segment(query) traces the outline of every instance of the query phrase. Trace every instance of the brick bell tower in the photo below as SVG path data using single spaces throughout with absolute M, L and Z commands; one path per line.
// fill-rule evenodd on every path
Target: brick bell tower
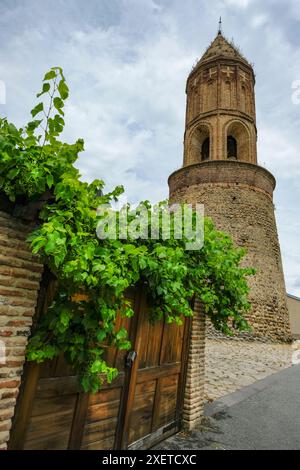
M 290 329 L 286 298 L 286 292 L 273 204 L 273 192 L 276 184 L 275 179 L 271 173 L 257 164 L 257 136 L 254 93 L 255 77 L 252 67 L 235 46 L 226 40 L 219 29 L 217 36 L 188 76 L 186 89 L 187 99 L 183 167 L 169 176 L 170 198 L 171 202 L 203 203 L 206 215 L 212 218 L 217 228 L 225 231 L 230 234 L 238 246 L 244 246 L 247 250 L 244 264 L 258 269 L 257 275 L 249 278 L 251 309 L 248 318 L 254 336 L 280 341 L 290 340 Z

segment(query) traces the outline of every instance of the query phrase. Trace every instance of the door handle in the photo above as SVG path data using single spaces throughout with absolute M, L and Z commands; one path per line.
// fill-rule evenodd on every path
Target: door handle
M 135 351 L 131 351 L 127 354 L 126 359 L 126 367 L 132 367 L 135 360 L 137 356 L 137 352 Z

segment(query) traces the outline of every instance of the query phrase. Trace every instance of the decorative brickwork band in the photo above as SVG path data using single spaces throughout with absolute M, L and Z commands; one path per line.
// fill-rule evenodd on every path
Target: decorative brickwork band
M 246 187 L 255 190 L 261 191 L 267 195 L 272 199 L 276 183 L 275 179 L 269 171 L 262 167 L 247 162 L 224 160 L 216 160 L 203 162 L 187 166 L 180 169 L 171 174 L 169 178 L 170 194 L 171 199 L 175 195 L 177 191 L 184 190 L 189 187 L 195 185 L 200 185 L 220 184 L 224 186 L 233 185 L 240 187 Z

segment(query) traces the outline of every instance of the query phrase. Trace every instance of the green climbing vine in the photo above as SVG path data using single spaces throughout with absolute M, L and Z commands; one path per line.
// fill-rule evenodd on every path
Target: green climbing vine
M 80 139 L 71 144 L 60 141 L 59 137 L 64 128 L 64 107 L 69 91 L 61 68 L 55 66 L 45 75 L 41 92 L 37 95 L 39 102 L 31 112 L 32 120 L 20 130 L 5 118 L 0 118 L 0 190 L 15 204 L 30 204 L 44 197 L 46 201 L 39 213 L 39 224 L 29 237 L 32 250 L 51 271 L 57 280 L 57 294 L 51 306 L 40 320 L 37 328 L 30 340 L 27 351 L 27 360 L 40 362 L 53 358 L 62 353 L 78 374 L 83 388 L 87 391 L 97 391 L 105 378 L 110 383 L 119 372 L 106 363 L 104 353 L 108 345 L 114 345 L 119 349 L 129 349 L 130 345 L 125 328 L 116 329 L 116 314 L 130 318 L 134 313 L 126 297 L 126 290 L 130 287 L 142 283 L 148 297 L 153 320 L 163 318 L 168 322 L 181 322 L 184 317 L 192 315 L 191 301 L 196 295 L 203 304 L 204 310 L 216 328 L 230 335 L 233 331 L 249 329 L 243 314 L 250 308 L 247 298 L 248 288 L 245 277 L 254 273 L 253 269 L 241 268 L 240 262 L 246 251 L 235 248 L 229 236 L 215 229 L 212 220 L 205 218 L 204 246 L 197 250 L 186 250 L 186 239 L 176 239 L 174 231 L 174 218 L 171 214 L 171 230 L 169 239 L 137 237 L 99 239 L 95 234 L 101 217 L 97 211 L 98 207 L 116 200 L 123 191 L 121 185 L 109 193 L 103 194 L 104 183 L 101 179 L 89 183 L 81 181 L 79 172 L 74 165 L 80 152 L 84 151 L 84 142 Z M 128 222 L 133 221 L 139 217 L 139 208 L 135 210 L 128 206 Z M 85 294 L 86 301 L 74 301 L 74 295 L 79 292 Z M 146 206 L 150 214 L 153 208 L 147 201 Z M 116 211 L 116 219 L 120 220 L 120 212 Z

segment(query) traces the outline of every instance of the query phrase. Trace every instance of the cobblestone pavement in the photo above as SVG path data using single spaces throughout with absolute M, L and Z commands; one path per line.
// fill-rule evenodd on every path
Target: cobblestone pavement
M 257 341 L 251 341 L 212 339 L 206 339 L 205 368 L 205 401 L 210 402 L 242 388 L 279 371 L 292 365 L 291 357 L 294 350 L 292 345 L 285 344 L 265 343 Z

